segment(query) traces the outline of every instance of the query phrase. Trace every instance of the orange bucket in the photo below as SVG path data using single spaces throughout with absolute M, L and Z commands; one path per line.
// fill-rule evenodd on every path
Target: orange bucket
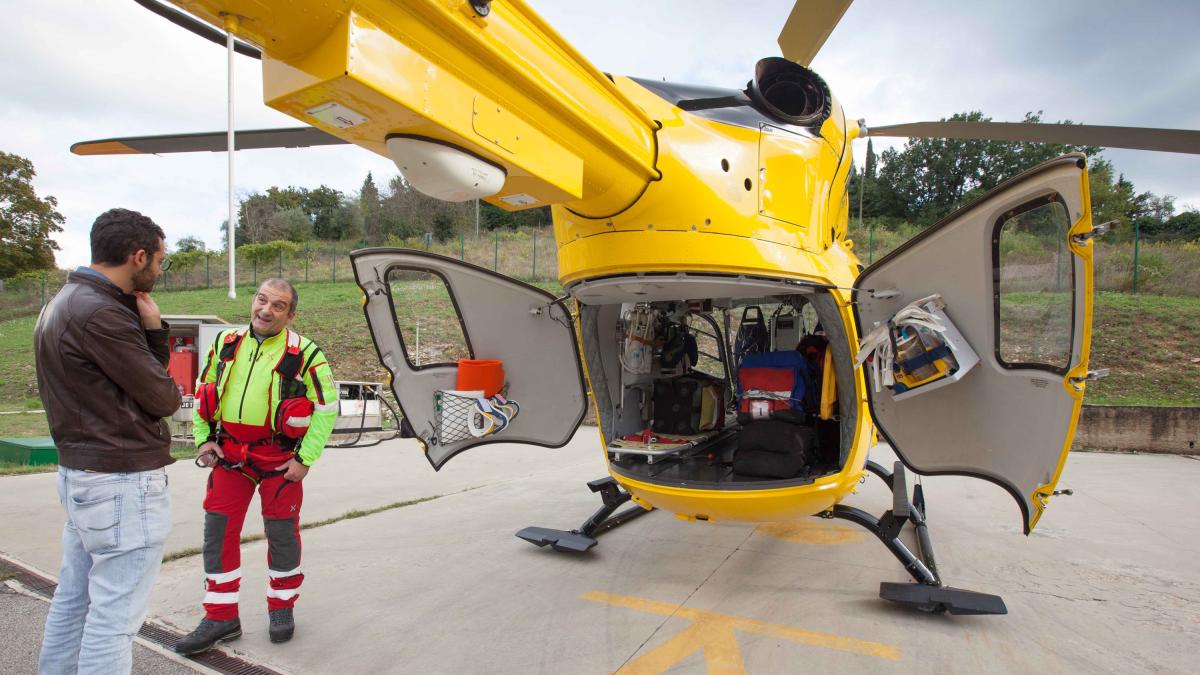
M 476 360 L 460 359 L 458 363 L 456 389 L 461 391 L 474 390 L 482 390 L 485 397 L 491 397 L 500 392 L 504 384 L 504 374 L 502 360 Z

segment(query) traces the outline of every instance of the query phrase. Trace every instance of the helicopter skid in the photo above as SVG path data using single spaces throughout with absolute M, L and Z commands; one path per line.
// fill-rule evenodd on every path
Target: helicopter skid
M 598 543 L 597 539 L 574 532 L 538 527 L 526 527 L 519 531 L 516 536 L 540 547 L 550 545 L 553 550 L 563 552 L 573 552 L 582 553 L 588 551 Z
M 995 595 L 941 586 L 935 586 L 919 583 L 880 582 L 880 594 L 881 598 L 927 612 L 938 613 L 946 612 L 954 615 L 1000 615 L 1007 614 L 1007 609 L 1001 597 Z
M 880 582 L 880 598 L 929 612 L 969 615 L 993 615 L 1008 614 L 1005 604 L 999 596 L 944 586 L 939 575 L 924 514 L 925 504 L 922 485 L 915 486 L 912 499 L 908 497 L 906 474 L 902 462 L 896 462 L 892 472 L 869 460 L 865 468 L 876 475 L 893 490 L 893 508 L 877 518 L 860 509 L 839 504 L 822 515 L 828 518 L 837 518 L 851 521 L 867 529 L 879 539 L 904 566 L 916 583 Z M 912 523 L 916 532 L 918 545 L 915 554 L 899 539 L 900 533 L 906 523 Z
M 631 495 L 623 491 L 611 476 L 588 482 L 589 489 L 600 494 L 604 505 L 576 530 L 568 531 L 533 526 L 524 528 L 516 533 L 517 537 L 541 547 L 549 545 L 556 551 L 583 553 L 589 550 L 598 543 L 594 536 L 624 523 L 648 512 L 644 507 L 634 506 L 614 515 L 616 509 L 631 499 Z

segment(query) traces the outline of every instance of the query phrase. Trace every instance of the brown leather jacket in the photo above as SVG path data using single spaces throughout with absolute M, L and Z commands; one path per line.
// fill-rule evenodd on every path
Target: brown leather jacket
M 76 271 L 69 274 L 67 283 L 43 310 L 35 328 L 34 343 L 39 390 L 58 451 L 60 466 L 108 473 L 153 470 L 171 463 L 169 427 L 163 418 L 177 411 L 181 401 L 179 390 L 164 368 L 169 358 L 168 325 L 164 321 L 160 330 L 143 329 L 134 299 L 104 277 Z

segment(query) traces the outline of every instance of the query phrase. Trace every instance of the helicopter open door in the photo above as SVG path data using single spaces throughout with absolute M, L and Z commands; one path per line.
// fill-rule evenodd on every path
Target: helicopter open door
M 584 417 L 587 400 L 573 323 L 565 305 L 548 292 L 483 268 L 438 255 L 411 250 L 374 248 L 355 251 L 351 255 L 357 282 L 365 293 L 364 310 L 380 360 L 392 376 L 391 387 L 406 419 L 425 447 L 427 458 L 436 470 L 462 450 L 490 443 L 526 443 L 551 447 L 565 446 Z M 397 314 L 397 306 L 407 302 L 408 287 L 416 283 L 448 293 L 443 312 L 458 319 L 466 353 L 452 354 L 423 365 L 414 344 L 406 343 Z M 473 409 L 455 410 L 456 405 L 474 406 L 477 399 L 456 396 L 459 370 L 453 357 L 502 361 L 507 398 L 519 404 L 519 412 L 497 432 L 488 434 Z
M 983 478 L 1005 487 L 1021 506 L 1026 534 L 1036 525 L 1056 484 L 1074 436 L 1086 382 L 1092 311 L 1092 225 L 1085 156 L 1075 154 L 1048 161 L 1014 178 L 920 234 L 865 270 L 855 283 L 859 334 L 888 335 L 883 358 L 893 357 L 892 386 L 868 383 L 869 404 L 879 431 L 909 468 L 924 475 L 957 474 Z M 941 323 L 949 326 L 943 335 L 909 324 L 897 313 L 936 294 L 944 305 Z M 929 355 L 905 362 L 915 339 Z M 866 367 L 867 380 L 875 380 L 878 351 Z M 969 347 L 957 354 L 947 347 L 961 347 L 964 340 Z M 917 310 L 937 309 L 936 301 Z M 891 322 L 892 330 L 878 328 Z

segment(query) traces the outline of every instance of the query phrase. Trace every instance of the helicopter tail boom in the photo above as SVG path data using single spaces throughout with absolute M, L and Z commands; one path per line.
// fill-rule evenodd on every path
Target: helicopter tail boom
M 658 174 L 655 168 L 657 124 L 522 1 L 468 2 L 359 0 L 353 3 L 313 3 L 303 13 L 247 0 L 200 0 L 183 4 L 200 18 L 219 27 L 228 24 L 235 34 L 263 48 L 264 97 L 268 105 L 352 143 L 389 157 L 387 136 L 403 135 L 448 145 L 502 168 L 507 176 L 502 188 L 487 200 L 511 210 L 561 202 L 582 213 L 608 213 L 628 206 Z

